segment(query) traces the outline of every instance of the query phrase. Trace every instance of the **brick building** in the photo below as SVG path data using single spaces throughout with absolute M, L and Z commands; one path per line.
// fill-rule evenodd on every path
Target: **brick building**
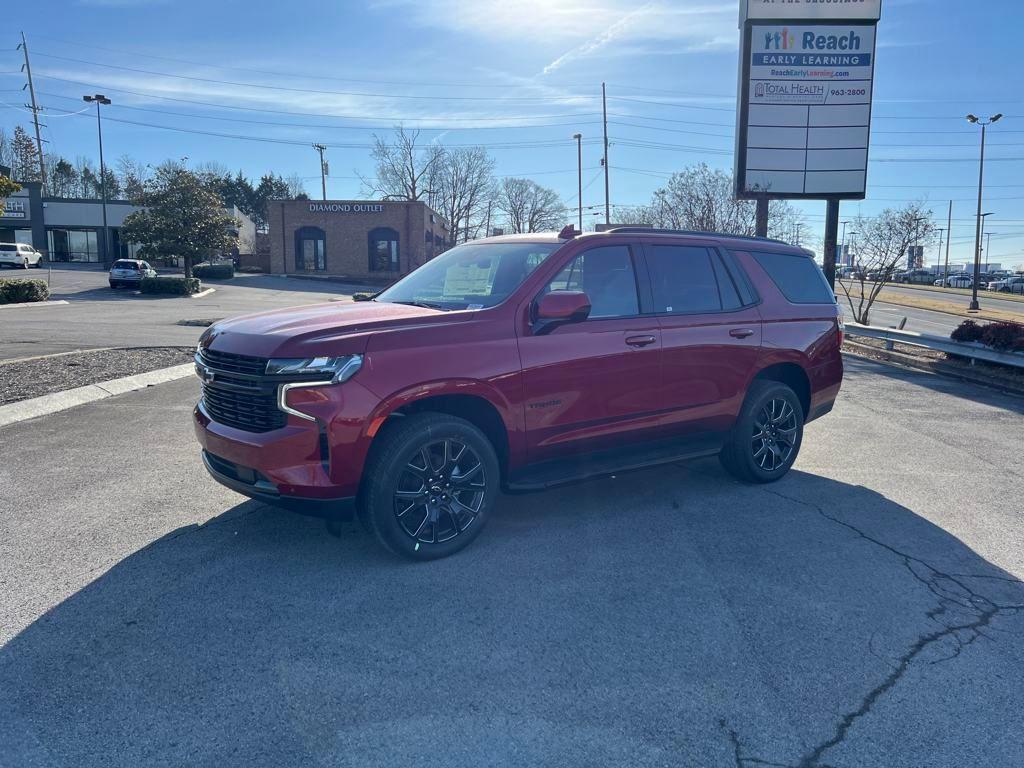
M 450 245 L 447 224 L 423 202 L 413 201 L 276 201 L 269 204 L 270 272 L 277 274 L 318 274 L 387 281 L 406 273 L 445 250 Z

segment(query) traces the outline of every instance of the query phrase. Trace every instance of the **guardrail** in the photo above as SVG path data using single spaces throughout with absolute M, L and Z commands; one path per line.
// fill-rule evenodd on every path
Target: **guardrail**
M 886 341 L 886 349 L 891 349 L 894 342 L 943 352 L 961 357 L 1020 368 L 1024 368 L 1024 353 L 1002 352 L 975 342 L 957 342 L 948 338 L 892 328 L 884 328 L 873 326 L 868 326 L 847 322 L 845 326 L 845 335 L 850 336 L 858 336 Z

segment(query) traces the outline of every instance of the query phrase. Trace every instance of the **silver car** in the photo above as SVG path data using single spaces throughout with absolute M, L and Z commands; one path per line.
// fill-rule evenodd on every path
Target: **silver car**
M 112 264 L 109 274 L 109 286 L 115 289 L 122 286 L 129 287 L 138 287 L 144 277 L 154 277 L 158 274 L 147 262 L 139 260 L 119 259 Z

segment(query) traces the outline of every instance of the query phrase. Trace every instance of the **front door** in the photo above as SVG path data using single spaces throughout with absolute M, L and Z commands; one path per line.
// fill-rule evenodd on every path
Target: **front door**
M 762 330 L 760 314 L 750 299 L 744 304 L 737 275 L 733 275 L 716 249 L 711 247 L 670 245 L 644 245 L 644 253 L 651 283 L 653 309 L 659 320 L 663 346 L 663 373 L 660 399 L 670 412 L 669 419 L 676 433 L 722 432 L 730 427 L 742 404 L 746 384 L 754 370 L 760 353 Z
M 590 248 L 573 257 L 543 291 L 581 290 L 587 293 L 592 307 L 588 320 L 559 327 L 545 335 L 533 335 L 528 329 L 519 339 L 525 391 L 525 423 L 530 462 L 618 446 L 643 436 L 657 417 L 657 392 L 661 377 L 661 339 L 657 318 L 640 315 L 635 255 L 627 245 Z

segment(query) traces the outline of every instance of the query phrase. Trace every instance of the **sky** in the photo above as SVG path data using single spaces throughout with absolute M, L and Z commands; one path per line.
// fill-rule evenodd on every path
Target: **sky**
M 0 33 L 0 128 L 30 127 L 18 42 L 23 31 L 28 41 L 38 101 L 44 108 L 46 150 L 67 157 L 97 157 L 95 116 L 80 97 L 101 91 L 114 101 L 104 112 L 104 151 L 109 163 L 125 153 L 147 164 L 187 157 L 190 165 L 213 161 L 256 178 L 269 171 L 302 177 L 312 197 L 319 197 L 318 159 L 312 142 L 328 144 L 328 199 L 362 198 L 359 175 L 373 176 L 370 142 L 400 123 L 446 145 L 485 145 L 496 160 L 498 176 L 525 176 L 557 190 L 570 208 L 578 205 L 574 132 L 583 133 L 583 200 L 586 228 L 603 219 L 604 188 L 601 167 L 601 82 L 607 82 L 612 205 L 644 205 L 672 172 L 700 162 L 726 170 L 732 169 L 739 37 L 737 0 L 681 0 L 640 4 L 632 0 L 370 0 L 335 2 L 252 0 L 41 0 L 7 4 Z M 1019 54 L 1024 8 L 1018 0 L 884 0 L 878 42 L 867 200 L 843 202 L 841 221 L 913 200 L 925 200 L 943 229 L 953 199 L 951 264 L 972 258 L 977 189 L 979 129 L 964 120 L 966 113 L 1006 116 L 989 130 L 985 199 L 991 243 L 988 261 L 1024 266 L 1024 95 Z M 823 238 L 825 202 L 800 203 L 812 248 Z M 927 249 L 926 262 L 938 261 L 937 243 Z

